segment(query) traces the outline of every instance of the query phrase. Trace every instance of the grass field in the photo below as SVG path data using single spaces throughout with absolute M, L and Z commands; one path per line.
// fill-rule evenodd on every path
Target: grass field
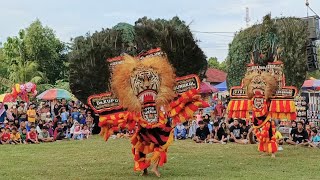
M 32 145 L 12 145 L 0 146 L 0 179 L 59 179 L 63 180 L 72 179 L 147 179 L 160 179 L 151 174 L 147 177 L 140 177 L 138 172 L 133 172 L 133 164 L 129 139 L 110 139 L 106 144 L 100 137 L 96 136 L 90 140 L 78 141 L 65 141 L 48 144 Z M 259 156 L 255 145 L 243 145 L 229 144 L 225 145 L 211 144 L 196 144 L 189 140 L 175 142 L 169 149 L 168 158 L 168 162 L 160 171 L 162 175 L 161 179 L 257 179 L 261 180 L 268 179 L 320 179 L 320 150 L 300 147 L 294 147 L 284 146 L 284 151 L 278 153 L 276 159 L 266 156 Z

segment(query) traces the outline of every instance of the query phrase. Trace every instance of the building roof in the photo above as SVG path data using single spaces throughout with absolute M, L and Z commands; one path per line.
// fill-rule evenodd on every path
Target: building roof
M 206 72 L 206 81 L 212 83 L 220 83 L 226 81 L 227 75 L 228 74 L 220 70 L 212 68 L 208 68 Z

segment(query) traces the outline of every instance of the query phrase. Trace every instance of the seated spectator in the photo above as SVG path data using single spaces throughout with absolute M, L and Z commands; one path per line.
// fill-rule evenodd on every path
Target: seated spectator
M 185 139 L 186 139 L 186 130 L 185 126 L 181 123 L 177 124 L 177 125 L 174 130 L 174 134 L 175 140 L 180 139 L 178 140 Z
M 84 139 L 88 139 L 90 134 L 90 130 L 89 130 L 87 125 L 84 125 L 82 131 L 82 138 Z M 129 134 L 128 131 L 126 131 L 127 133 L 125 134 Z
M 284 139 L 282 135 L 279 131 L 278 129 L 280 128 L 278 127 L 276 132 L 275 135 L 276 141 L 279 146 L 278 145 L 278 149 L 279 151 L 283 150 L 283 147 L 280 145 L 283 145 L 284 141 Z
M 216 121 L 213 125 L 213 129 L 211 134 L 211 138 L 210 138 L 209 142 L 225 144 L 227 141 L 227 135 L 223 132 L 225 131 L 221 131 L 219 127 L 219 123 L 217 122 Z M 218 134 L 221 133 L 223 134 Z
M 21 140 L 21 141 L 23 144 L 27 144 L 26 138 L 27 136 L 27 131 L 24 127 L 24 129 L 22 129 L 20 134 Z
M 317 130 L 315 129 L 314 128 L 311 132 L 311 141 L 309 142 L 309 146 L 312 147 L 316 148 L 320 148 L 320 137 Z
M 289 133 L 290 135 L 292 130 L 297 128 L 297 125 L 296 121 L 292 121 L 291 124 L 291 128 L 289 129 Z
M 297 128 L 293 128 L 290 134 L 290 136 L 288 140 L 286 141 L 288 144 L 295 145 L 306 145 L 310 144 L 308 142 L 308 135 L 307 131 L 303 128 L 303 123 L 300 121 L 298 121 L 297 124 Z
M 52 137 L 50 135 L 48 131 L 48 127 L 47 126 L 43 126 L 42 130 L 39 134 L 38 138 L 39 140 L 39 142 L 52 142 L 54 141 Z
M 241 128 L 239 124 L 239 120 L 238 119 L 234 119 L 233 126 L 230 127 L 230 142 L 235 142 L 239 144 L 246 144 L 247 142 L 248 141 L 244 140 L 243 135 L 243 128 Z
M 75 120 L 79 122 L 80 120 L 80 114 L 76 106 L 72 108 L 74 109 L 72 110 L 73 112 L 71 114 L 72 119 Z
M 14 125 L 17 129 L 17 131 L 20 127 L 19 120 L 18 119 L 14 119 L 13 127 Z
M 75 120 L 74 132 L 73 133 L 73 137 L 71 137 L 75 140 L 82 140 L 82 134 L 80 124 L 76 121 Z
M 27 134 L 27 139 L 26 137 L 27 143 L 35 144 L 38 144 L 39 143 L 38 138 L 38 136 L 36 130 L 34 126 L 32 126 L 31 125 L 30 130 Z
M 198 143 L 206 143 L 210 138 L 210 134 L 209 130 L 205 125 L 203 121 L 199 121 L 199 126 L 196 131 L 196 136 L 195 134 L 194 141 L 196 141 Z
M 190 124 L 189 125 L 188 137 L 190 138 L 194 138 L 196 133 L 196 130 L 198 127 L 196 120 L 189 121 Z
M 54 140 L 63 140 L 65 137 L 65 135 L 63 131 L 63 127 L 61 122 L 58 122 L 57 127 L 55 129 L 54 134 L 53 138 L 54 136 Z
M 43 126 L 44 122 L 41 120 L 40 120 L 36 128 L 37 133 L 40 134 L 42 131 L 42 129 L 44 125 Z
M 21 123 L 20 121 L 20 124 L 19 131 L 21 135 L 23 129 L 24 129 L 28 130 L 26 128 L 26 124 L 23 120 Z
M 4 129 L 6 128 L 2 128 L 1 130 L 2 134 L 1 139 L 1 144 L 10 144 L 11 140 L 10 129 L 8 128 Z
M 19 132 L 18 132 L 16 127 L 13 127 L 12 129 L 11 138 L 10 136 L 11 142 L 11 144 L 21 144 L 21 137 Z
M 240 120 L 239 125 L 242 129 L 243 139 L 248 139 L 248 135 L 250 127 L 246 125 L 246 121 L 244 120 Z
M 45 122 L 48 123 L 51 121 L 52 121 L 51 114 L 52 113 L 48 112 L 46 114 Z
M 308 140 L 311 141 L 311 126 L 308 124 L 305 125 L 305 130 L 307 131 L 308 135 Z

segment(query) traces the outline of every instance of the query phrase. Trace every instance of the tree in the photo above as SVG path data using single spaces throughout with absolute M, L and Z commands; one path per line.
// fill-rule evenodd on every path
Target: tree
M 110 74 L 106 61 L 107 58 L 118 56 L 122 53 L 126 53 L 132 55 L 138 55 L 138 53 L 148 50 L 152 48 L 159 47 L 167 54 L 170 62 L 176 70 L 177 76 L 182 76 L 194 73 L 204 77 L 205 71 L 207 67 L 207 62 L 204 54 L 197 44 L 188 26 L 176 16 L 170 20 L 158 19 L 154 20 L 144 17 L 137 20 L 134 26 L 126 23 L 120 23 L 110 29 L 103 29 L 92 34 L 88 34 L 85 36 L 80 36 L 75 38 L 71 47 L 71 51 L 68 55 L 70 59 L 70 88 L 79 100 L 86 102 L 88 96 L 110 90 L 110 84 L 109 80 Z
M 54 84 L 57 80 L 64 78 L 66 73 L 67 69 L 64 63 L 66 61 L 65 46 L 59 39 L 57 39 L 52 29 L 47 27 L 43 27 L 40 21 L 36 19 L 29 27 L 25 29 L 20 30 L 18 36 L 8 37 L 7 42 L 4 43 L 4 47 L 5 61 L 9 68 L 9 74 L 10 80 L 15 81 L 15 83 L 22 83 L 33 80 L 38 82 Z
M 278 44 L 283 50 L 281 54 L 281 59 L 285 65 L 284 71 L 287 85 L 292 85 L 300 88 L 306 77 L 306 44 L 308 39 L 307 36 L 307 27 L 302 19 L 292 17 L 271 19 L 270 15 L 264 16 L 264 21 L 262 24 L 258 24 L 237 33 L 229 47 L 229 51 L 227 60 L 228 64 L 228 76 L 227 78 L 229 87 L 240 85 L 241 80 L 244 76 L 246 70 L 246 66 L 250 61 L 251 53 L 254 49 L 253 45 L 258 38 L 262 37 L 266 38 L 269 33 L 274 31 Z M 261 45 L 261 50 L 269 49 L 266 43 Z M 265 62 L 254 62 L 260 64 L 265 64 Z M 265 39 L 262 41 L 266 42 Z
M 218 69 L 222 71 L 227 72 L 227 64 L 226 60 L 221 62 L 221 64 L 216 57 L 210 57 L 208 61 L 208 67 Z

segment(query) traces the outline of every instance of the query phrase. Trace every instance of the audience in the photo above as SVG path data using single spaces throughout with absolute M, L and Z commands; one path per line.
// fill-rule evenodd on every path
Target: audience
M 175 140 L 177 140 L 186 139 L 187 131 L 185 127 L 182 123 L 178 123 L 180 124 L 177 124 L 174 130 L 174 134 Z
M 239 121 L 238 119 L 234 119 L 233 125 L 230 128 L 230 142 L 234 142 L 240 144 L 245 144 L 248 142 L 244 139 L 243 132 L 243 128 L 239 125 Z
M 289 139 L 286 141 L 288 144 L 295 145 L 307 145 L 309 144 L 308 135 L 307 131 L 303 128 L 303 123 L 300 121 L 298 121 L 297 124 L 297 128 L 293 128 L 291 131 Z
M 204 143 L 209 142 L 210 137 L 210 133 L 209 129 L 205 126 L 205 124 L 202 120 L 198 122 L 199 126 L 196 130 L 196 136 L 195 134 L 194 141 L 196 141 L 198 143 Z
M 317 130 L 315 129 L 314 128 L 311 132 L 311 141 L 309 142 L 309 146 L 312 147 L 316 148 L 320 148 L 320 137 Z

